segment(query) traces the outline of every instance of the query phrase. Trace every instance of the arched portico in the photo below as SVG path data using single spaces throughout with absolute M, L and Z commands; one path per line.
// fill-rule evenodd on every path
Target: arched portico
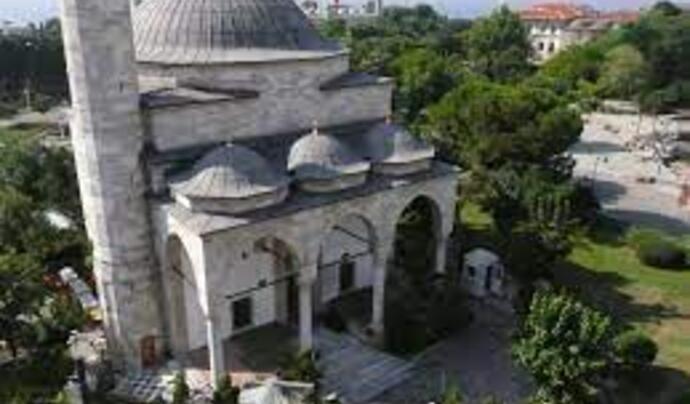
M 328 228 L 320 246 L 318 264 L 318 276 L 315 285 L 315 312 L 327 318 L 335 315 L 341 317 L 346 327 L 355 332 L 362 331 L 367 328 L 372 320 L 372 289 L 380 261 L 376 229 L 370 220 L 360 213 L 349 213 L 338 217 Z

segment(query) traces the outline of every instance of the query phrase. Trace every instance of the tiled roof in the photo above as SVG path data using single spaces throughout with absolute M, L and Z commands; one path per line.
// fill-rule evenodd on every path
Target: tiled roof
M 600 18 L 610 22 L 620 24 L 633 23 L 639 20 L 641 14 L 639 11 L 619 10 L 621 11 L 616 11 L 604 13 L 600 16 Z
M 596 17 L 599 12 L 588 6 L 580 5 L 569 3 L 538 3 L 520 11 L 521 18 L 527 20 L 569 21 L 580 18 L 591 17 Z

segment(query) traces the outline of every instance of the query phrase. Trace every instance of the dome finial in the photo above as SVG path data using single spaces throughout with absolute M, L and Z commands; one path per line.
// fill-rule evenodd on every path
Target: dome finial
M 319 127 L 319 121 L 317 120 L 313 120 L 312 123 L 312 135 L 316 136 L 320 134 Z

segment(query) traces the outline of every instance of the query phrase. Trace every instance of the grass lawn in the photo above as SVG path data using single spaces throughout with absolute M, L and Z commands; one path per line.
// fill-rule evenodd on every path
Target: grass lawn
M 625 230 L 615 223 L 604 221 L 584 240 L 578 244 L 569 258 L 556 269 L 556 283 L 578 292 L 591 305 L 604 309 L 617 319 L 629 325 L 643 329 L 658 343 L 660 350 L 654 373 L 647 374 L 634 380 L 634 387 L 640 390 L 628 402 L 645 402 L 641 397 L 654 397 L 653 403 L 690 404 L 690 395 L 681 400 L 677 396 L 684 391 L 690 393 L 690 271 L 668 271 L 652 268 L 640 263 L 635 254 L 624 242 Z M 462 210 L 462 220 L 471 234 L 493 233 L 491 219 L 475 206 L 469 205 Z M 690 238 L 685 238 L 685 243 L 690 251 Z

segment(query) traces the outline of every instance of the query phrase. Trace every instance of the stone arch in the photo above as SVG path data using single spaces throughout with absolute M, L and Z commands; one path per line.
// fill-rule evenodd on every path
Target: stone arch
M 372 314 L 372 299 L 371 295 L 378 263 L 380 259 L 379 254 L 377 228 L 369 218 L 361 213 L 348 212 L 334 218 L 325 228 L 319 248 L 318 263 L 318 271 L 315 298 L 317 312 L 323 313 L 331 303 L 344 303 L 348 308 L 352 308 L 353 319 L 363 328 L 371 322 Z
M 177 235 L 173 234 L 167 238 L 165 249 L 165 264 L 163 274 L 166 291 L 165 295 L 167 299 L 168 348 L 178 360 L 185 361 L 189 352 L 206 344 L 205 333 L 204 315 L 198 290 L 198 286 L 192 261 L 183 240 Z
M 398 267 L 402 261 L 410 259 L 416 260 L 426 258 L 429 271 L 433 273 L 438 266 L 437 259 L 444 259 L 444 257 L 437 257 L 439 245 L 443 244 L 446 236 L 448 224 L 444 212 L 443 205 L 433 197 L 425 194 L 418 194 L 408 199 L 398 209 L 394 217 L 395 229 L 393 252 L 394 267 Z M 418 251 L 412 254 L 408 251 L 403 251 L 405 241 L 402 238 L 411 234 L 403 234 L 405 225 L 420 226 L 416 229 L 409 229 L 408 233 L 412 231 L 421 231 L 425 233 L 419 236 L 419 240 L 411 241 L 410 245 L 418 245 L 428 240 L 424 253 L 424 257 L 420 256 Z M 419 221 L 416 223 L 409 223 L 410 220 Z M 421 227 L 423 221 L 427 222 Z

